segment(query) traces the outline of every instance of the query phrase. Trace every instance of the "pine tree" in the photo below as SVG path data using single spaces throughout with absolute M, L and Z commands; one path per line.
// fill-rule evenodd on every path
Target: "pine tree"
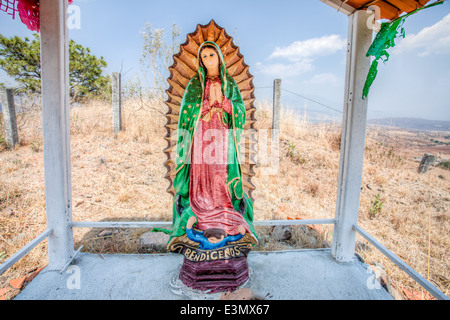
M 17 36 L 7 38 L 0 34 L 0 66 L 8 75 L 14 79 L 17 84 L 16 91 L 23 92 L 40 93 L 41 88 L 40 79 L 41 74 L 40 55 L 40 42 L 39 35 L 35 34 L 33 40 L 26 37 L 23 39 Z M 70 86 L 69 90 L 72 101 L 78 102 L 84 99 L 89 98 L 107 93 L 110 86 L 110 82 L 108 77 L 103 76 L 103 69 L 106 68 L 107 64 L 103 57 L 98 58 L 94 55 L 92 55 L 90 49 L 86 48 L 72 40 L 69 40 L 69 80 Z

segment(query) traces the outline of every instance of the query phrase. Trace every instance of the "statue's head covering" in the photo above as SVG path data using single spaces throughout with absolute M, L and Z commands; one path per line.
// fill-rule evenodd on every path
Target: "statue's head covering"
M 227 85 L 227 71 L 223 54 L 220 48 L 215 42 L 211 41 L 204 41 L 199 47 L 197 54 L 197 69 L 200 81 L 202 85 L 202 89 L 204 86 L 206 75 L 206 70 L 202 67 L 200 62 L 201 60 L 200 53 L 205 46 L 207 46 L 214 47 L 218 53 L 220 61 L 220 74 L 221 80 L 223 84 L 224 91 L 224 93 Z

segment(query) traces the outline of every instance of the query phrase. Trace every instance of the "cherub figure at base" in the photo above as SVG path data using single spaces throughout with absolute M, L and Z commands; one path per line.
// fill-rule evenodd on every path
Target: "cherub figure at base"
M 239 234 L 235 235 L 227 235 L 224 230 L 220 229 L 208 229 L 203 232 L 194 230 L 193 225 L 197 220 L 195 216 L 192 216 L 188 221 L 186 229 L 186 233 L 188 238 L 193 241 L 199 243 L 199 249 L 206 250 L 211 250 L 220 248 L 231 242 L 234 242 L 242 239 L 245 233 L 245 229 L 242 225 L 238 227 Z

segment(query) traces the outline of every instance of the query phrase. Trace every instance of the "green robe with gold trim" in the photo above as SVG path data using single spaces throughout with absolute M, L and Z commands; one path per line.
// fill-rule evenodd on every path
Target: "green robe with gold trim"
M 201 118 L 203 95 L 206 81 L 205 70 L 198 65 L 198 73 L 188 82 L 181 104 L 178 128 L 176 163 L 176 176 L 173 183 L 177 195 L 174 199 L 173 210 L 173 225 L 171 239 L 185 234 L 187 220 L 194 215 L 190 207 L 189 197 L 191 149 L 193 144 L 193 137 Z M 238 87 L 233 78 L 228 75 L 220 48 L 213 42 L 207 41 L 200 46 L 199 53 L 202 46 L 209 44 L 217 48 L 221 61 L 220 75 L 224 97 L 228 98 L 232 105 L 232 114 L 222 111 L 222 118 L 225 124 L 230 126 L 230 133 L 228 141 L 228 148 L 227 183 L 231 197 L 231 202 L 235 210 L 239 211 L 242 201 L 246 201 L 246 209 L 244 213 L 244 218 L 254 236 L 256 237 L 253 225 L 253 202 L 243 190 L 243 183 L 239 145 L 245 124 L 246 112 L 244 103 Z M 180 205 L 183 209 L 180 216 L 177 210 L 177 197 Z M 201 57 L 197 56 L 198 62 Z

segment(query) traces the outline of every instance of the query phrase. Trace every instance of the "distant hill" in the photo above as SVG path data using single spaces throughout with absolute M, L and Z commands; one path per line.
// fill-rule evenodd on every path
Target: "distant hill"
M 376 119 L 368 120 L 367 123 L 370 124 L 382 126 L 398 127 L 400 128 L 417 130 L 424 131 L 450 131 L 450 121 L 429 120 L 425 119 L 415 118 L 383 118 L 381 119 Z

